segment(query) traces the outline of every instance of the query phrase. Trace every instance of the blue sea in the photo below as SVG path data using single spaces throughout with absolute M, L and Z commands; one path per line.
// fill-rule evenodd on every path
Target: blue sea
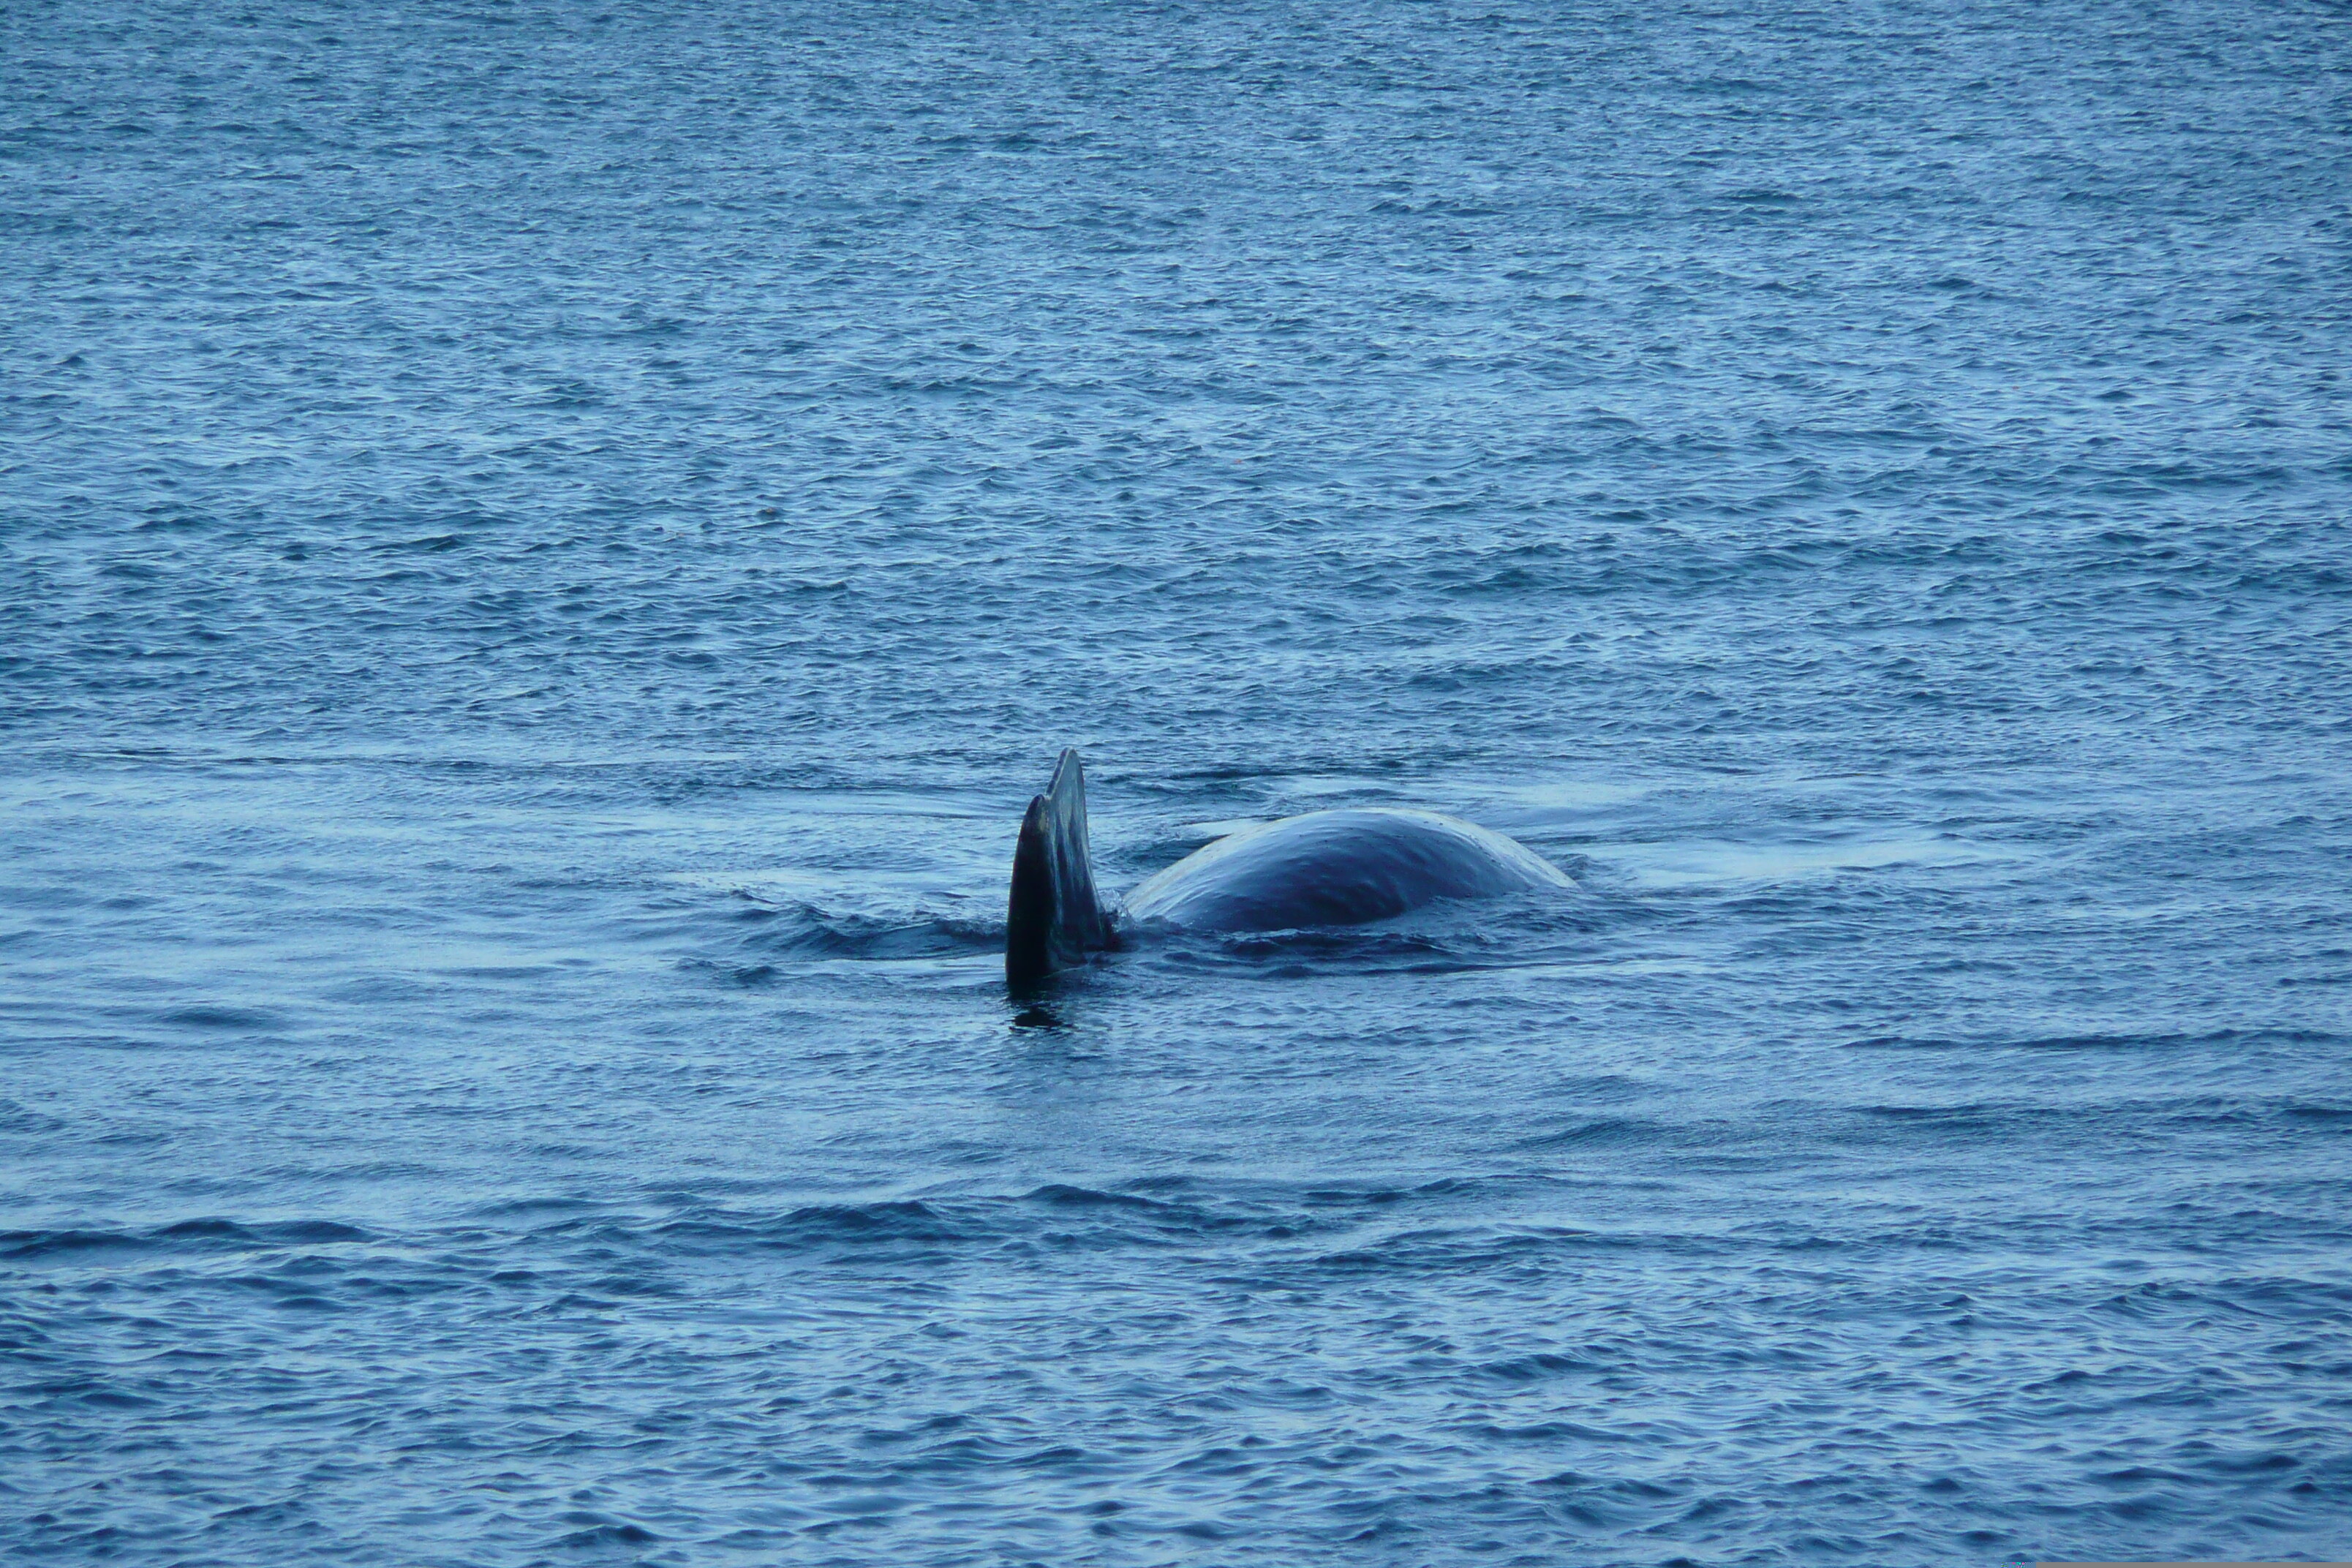
M 2062 1558 L 2326 1559 L 2352 1550 L 2352 11 L 2329 0 L 1432 0 L 1416 4 L 7 0 L 0 38 L 0 1561 L 151 1565 L 1239 1565 L 2006 1564 Z M 1149 941 L 1022 998 L 1001 969 L 1013 832 L 1064 745 L 1087 757 L 1099 880 L 1115 893 L 1236 826 L 1334 805 L 1431 807 L 1508 833 L 1573 876 L 1572 895 L 1431 909 L 1352 931 Z

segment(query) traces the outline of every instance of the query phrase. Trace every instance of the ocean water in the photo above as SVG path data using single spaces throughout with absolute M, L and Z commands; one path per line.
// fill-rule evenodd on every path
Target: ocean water
M 10 1 L 0 44 L 0 1558 L 134 1564 L 1949 1564 L 2075 1558 L 2343 1558 L 2352 1510 L 2352 12 L 2317 0 L 1069 5 Z M 1066 743 L 1087 755 L 1101 881 L 1118 890 L 1234 825 L 1338 804 L 1433 806 L 1509 833 L 1575 876 L 1574 895 L 1434 910 L 1363 931 L 1143 944 L 1030 1001 L 1005 994 L 999 955 L 1013 828 Z

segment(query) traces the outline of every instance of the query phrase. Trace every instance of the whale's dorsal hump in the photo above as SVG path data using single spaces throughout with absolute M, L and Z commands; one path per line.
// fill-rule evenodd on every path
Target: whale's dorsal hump
M 1008 909 L 1006 976 L 1014 986 L 1035 984 L 1058 970 L 1081 963 L 1087 953 L 1112 946 L 1112 927 L 1097 897 L 1091 866 L 1083 768 L 1077 751 L 1066 748 L 1061 754 L 1048 790 L 1030 801 L 1017 840 Z

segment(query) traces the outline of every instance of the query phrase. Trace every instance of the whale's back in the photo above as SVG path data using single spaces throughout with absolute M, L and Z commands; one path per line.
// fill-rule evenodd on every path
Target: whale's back
M 1244 830 L 1213 843 L 1141 883 L 1124 901 L 1129 918 L 1199 930 L 1263 931 L 1361 923 L 1399 915 L 1433 900 L 1483 898 L 1544 887 L 1574 886 L 1557 868 L 1500 834 L 1437 813 L 1370 808 L 1316 812 Z

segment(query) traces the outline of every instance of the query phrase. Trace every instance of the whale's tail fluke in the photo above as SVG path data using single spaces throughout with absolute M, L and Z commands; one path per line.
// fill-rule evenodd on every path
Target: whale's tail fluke
M 1056 971 L 1081 963 L 1087 953 L 1113 946 L 1112 926 L 1097 896 L 1092 874 L 1082 763 L 1076 750 L 1063 751 L 1047 792 L 1032 799 L 1020 829 L 1013 863 L 1008 912 L 1006 977 L 1013 986 L 1034 985 Z

